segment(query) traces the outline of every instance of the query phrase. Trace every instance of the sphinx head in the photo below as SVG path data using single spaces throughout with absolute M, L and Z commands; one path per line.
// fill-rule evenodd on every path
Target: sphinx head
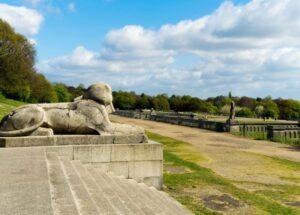
M 111 88 L 108 84 L 102 83 L 97 83 L 90 86 L 89 87 L 83 96 L 83 99 L 90 99 L 95 101 L 101 104 L 105 105 L 106 108 L 109 114 L 115 111 L 112 101 L 113 101 L 112 93 L 112 89 Z

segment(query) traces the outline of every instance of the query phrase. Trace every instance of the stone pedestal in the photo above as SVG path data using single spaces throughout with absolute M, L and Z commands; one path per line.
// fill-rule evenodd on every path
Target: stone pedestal
M 235 119 L 228 119 L 226 122 L 226 123 L 228 127 L 228 131 L 233 133 L 237 133 L 240 132 L 239 127 L 239 121 Z

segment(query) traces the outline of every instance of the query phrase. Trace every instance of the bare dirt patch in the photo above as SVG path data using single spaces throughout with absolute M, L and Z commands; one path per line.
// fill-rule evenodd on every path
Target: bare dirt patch
M 237 200 L 231 197 L 231 196 L 227 194 L 223 194 L 221 195 L 211 195 L 203 198 L 204 205 L 208 208 L 218 211 L 225 211 L 242 206 L 242 204 Z

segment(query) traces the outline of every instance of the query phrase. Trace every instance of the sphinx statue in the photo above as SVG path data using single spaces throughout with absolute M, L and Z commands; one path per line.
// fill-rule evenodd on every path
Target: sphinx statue
M 120 134 L 129 135 L 142 135 L 146 137 L 143 129 L 137 126 L 125 125 L 110 122 L 109 113 L 114 112 L 113 100 L 111 87 L 107 84 L 102 83 L 98 83 L 90 86 L 82 96 L 78 97 L 72 102 L 66 103 L 32 104 L 22 106 L 12 111 L 1 120 L 0 125 L 0 136 L 4 137 L 27 136 L 51 136 L 57 134 L 87 134 L 110 135 L 116 135 Z

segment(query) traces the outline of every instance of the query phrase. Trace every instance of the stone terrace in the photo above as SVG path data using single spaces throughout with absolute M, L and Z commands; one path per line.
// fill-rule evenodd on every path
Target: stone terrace
M 0 170 L 2 182 L 0 186 L 0 214 L 12 214 L 37 215 L 60 214 L 67 215 L 84 214 L 88 215 L 101 214 L 191 214 L 189 211 L 165 193 L 154 188 L 130 179 L 103 172 L 89 164 L 83 164 L 79 161 L 70 159 L 59 154 L 48 147 L 28 147 L 24 148 L 0 148 Z

